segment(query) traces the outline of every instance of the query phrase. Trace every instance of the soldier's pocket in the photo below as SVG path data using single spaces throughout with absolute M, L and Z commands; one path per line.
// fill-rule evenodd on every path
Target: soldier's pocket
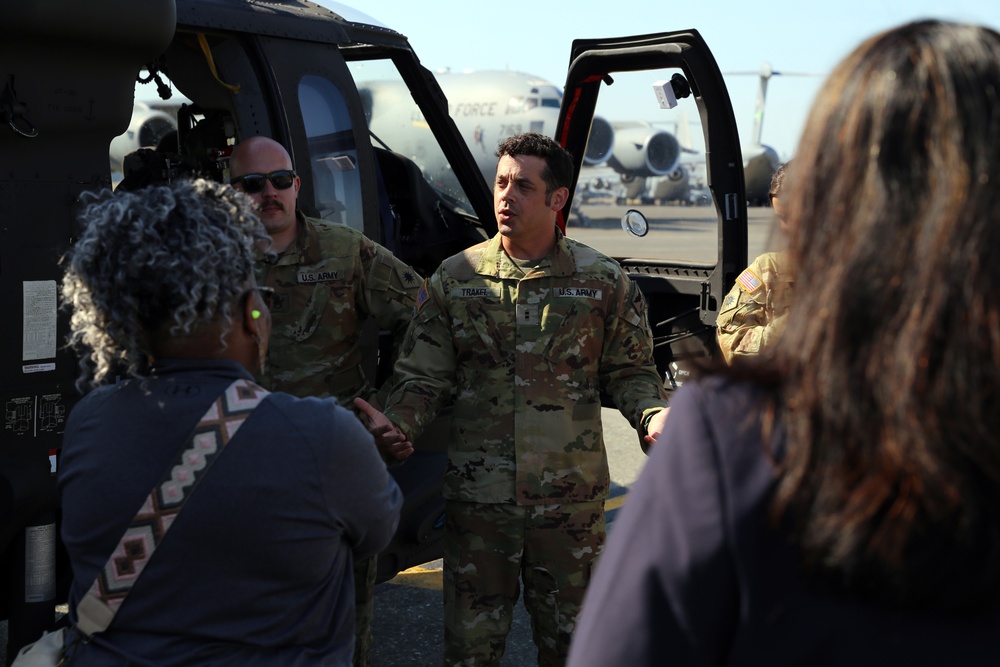
M 543 335 L 549 337 L 542 354 L 556 367 L 570 366 L 573 370 L 597 365 L 602 350 L 604 334 L 603 317 L 586 303 L 575 303 L 563 313 L 553 309 L 545 311 L 542 321 Z
M 301 314 L 290 333 L 296 341 L 302 342 L 311 338 L 320 327 L 327 309 L 336 309 L 337 315 L 337 326 L 344 331 L 353 331 L 356 321 L 353 295 L 353 291 L 350 284 L 343 281 L 330 281 L 315 284 L 310 293 L 309 298 L 302 309 Z
M 507 337 L 499 327 L 486 308 L 470 308 L 470 322 L 478 337 L 469 347 L 466 353 L 486 355 L 492 362 L 491 366 L 508 365 L 513 361 L 507 353 Z

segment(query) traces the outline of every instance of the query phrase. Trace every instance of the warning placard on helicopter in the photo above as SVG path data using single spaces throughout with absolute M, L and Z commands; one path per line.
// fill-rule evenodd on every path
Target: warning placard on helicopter
M 57 294 L 56 281 L 52 280 L 24 281 L 23 286 L 23 319 L 22 360 L 50 359 L 56 356 L 57 328 Z

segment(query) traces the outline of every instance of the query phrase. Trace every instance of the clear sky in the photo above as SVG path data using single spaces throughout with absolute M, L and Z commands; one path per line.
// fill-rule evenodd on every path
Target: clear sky
M 502 0 L 496 3 L 477 0 L 436 0 L 427 3 L 410 0 L 347 0 L 344 4 L 351 5 L 407 36 L 424 65 L 430 69 L 473 70 L 508 69 L 538 75 L 560 86 L 564 83 L 571 43 L 575 38 L 601 38 L 696 28 L 703 35 L 723 72 L 756 71 L 767 61 L 777 71 L 808 73 L 815 76 L 774 76 L 767 90 L 762 142 L 775 148 L 783 159 L 791 158 L 813 97 L 832 67 L 866 36 L 909 20 L 931 17 L 984 24 L 1000 31 L 1000 0 L 774 0 L 759 2 L 744 0 Z M 743 142 L 750 140 L 758 76 L 725 76 Z

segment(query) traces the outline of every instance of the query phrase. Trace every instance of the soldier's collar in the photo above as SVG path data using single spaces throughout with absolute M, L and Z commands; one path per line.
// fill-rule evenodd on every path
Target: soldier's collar
M 506 254 L 502 247 L 500 234 L 498 233 L 490 241 L 485 251 L 481 256 L 476 269 L 477 274 L 503 278 L 519 278 L 523 273 L 519 267 Z M 556 243 L 549 255 L 540 262 L 540 266 L 546 266 L 546 275 L 561 276 L 569 276 L 575 272 L 576 264 L 570 247 L 561 231 L 556 227 Z M 508 270 L 500 269 L 505 264 Z

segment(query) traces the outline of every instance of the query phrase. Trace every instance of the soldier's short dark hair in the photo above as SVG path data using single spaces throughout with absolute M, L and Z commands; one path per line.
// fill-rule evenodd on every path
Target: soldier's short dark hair
M 547 167 L 542 174 L 543 179 L 546 183 L 548 194 L 560 187 L 570 188 L 573 175 L 573 155 L 551 138 L 539 133 L 530 132 L 512 136 L 500 142 L 495 153 L 497 157 L 522 155 L 539 157 L 545 160 Z
M 774 198 L 780 196 L 783 188 L 786 174 L 791 161 L 789 161 L 780 165 L 773 174 L 768 195 L 768 201 L 770 205 Z

